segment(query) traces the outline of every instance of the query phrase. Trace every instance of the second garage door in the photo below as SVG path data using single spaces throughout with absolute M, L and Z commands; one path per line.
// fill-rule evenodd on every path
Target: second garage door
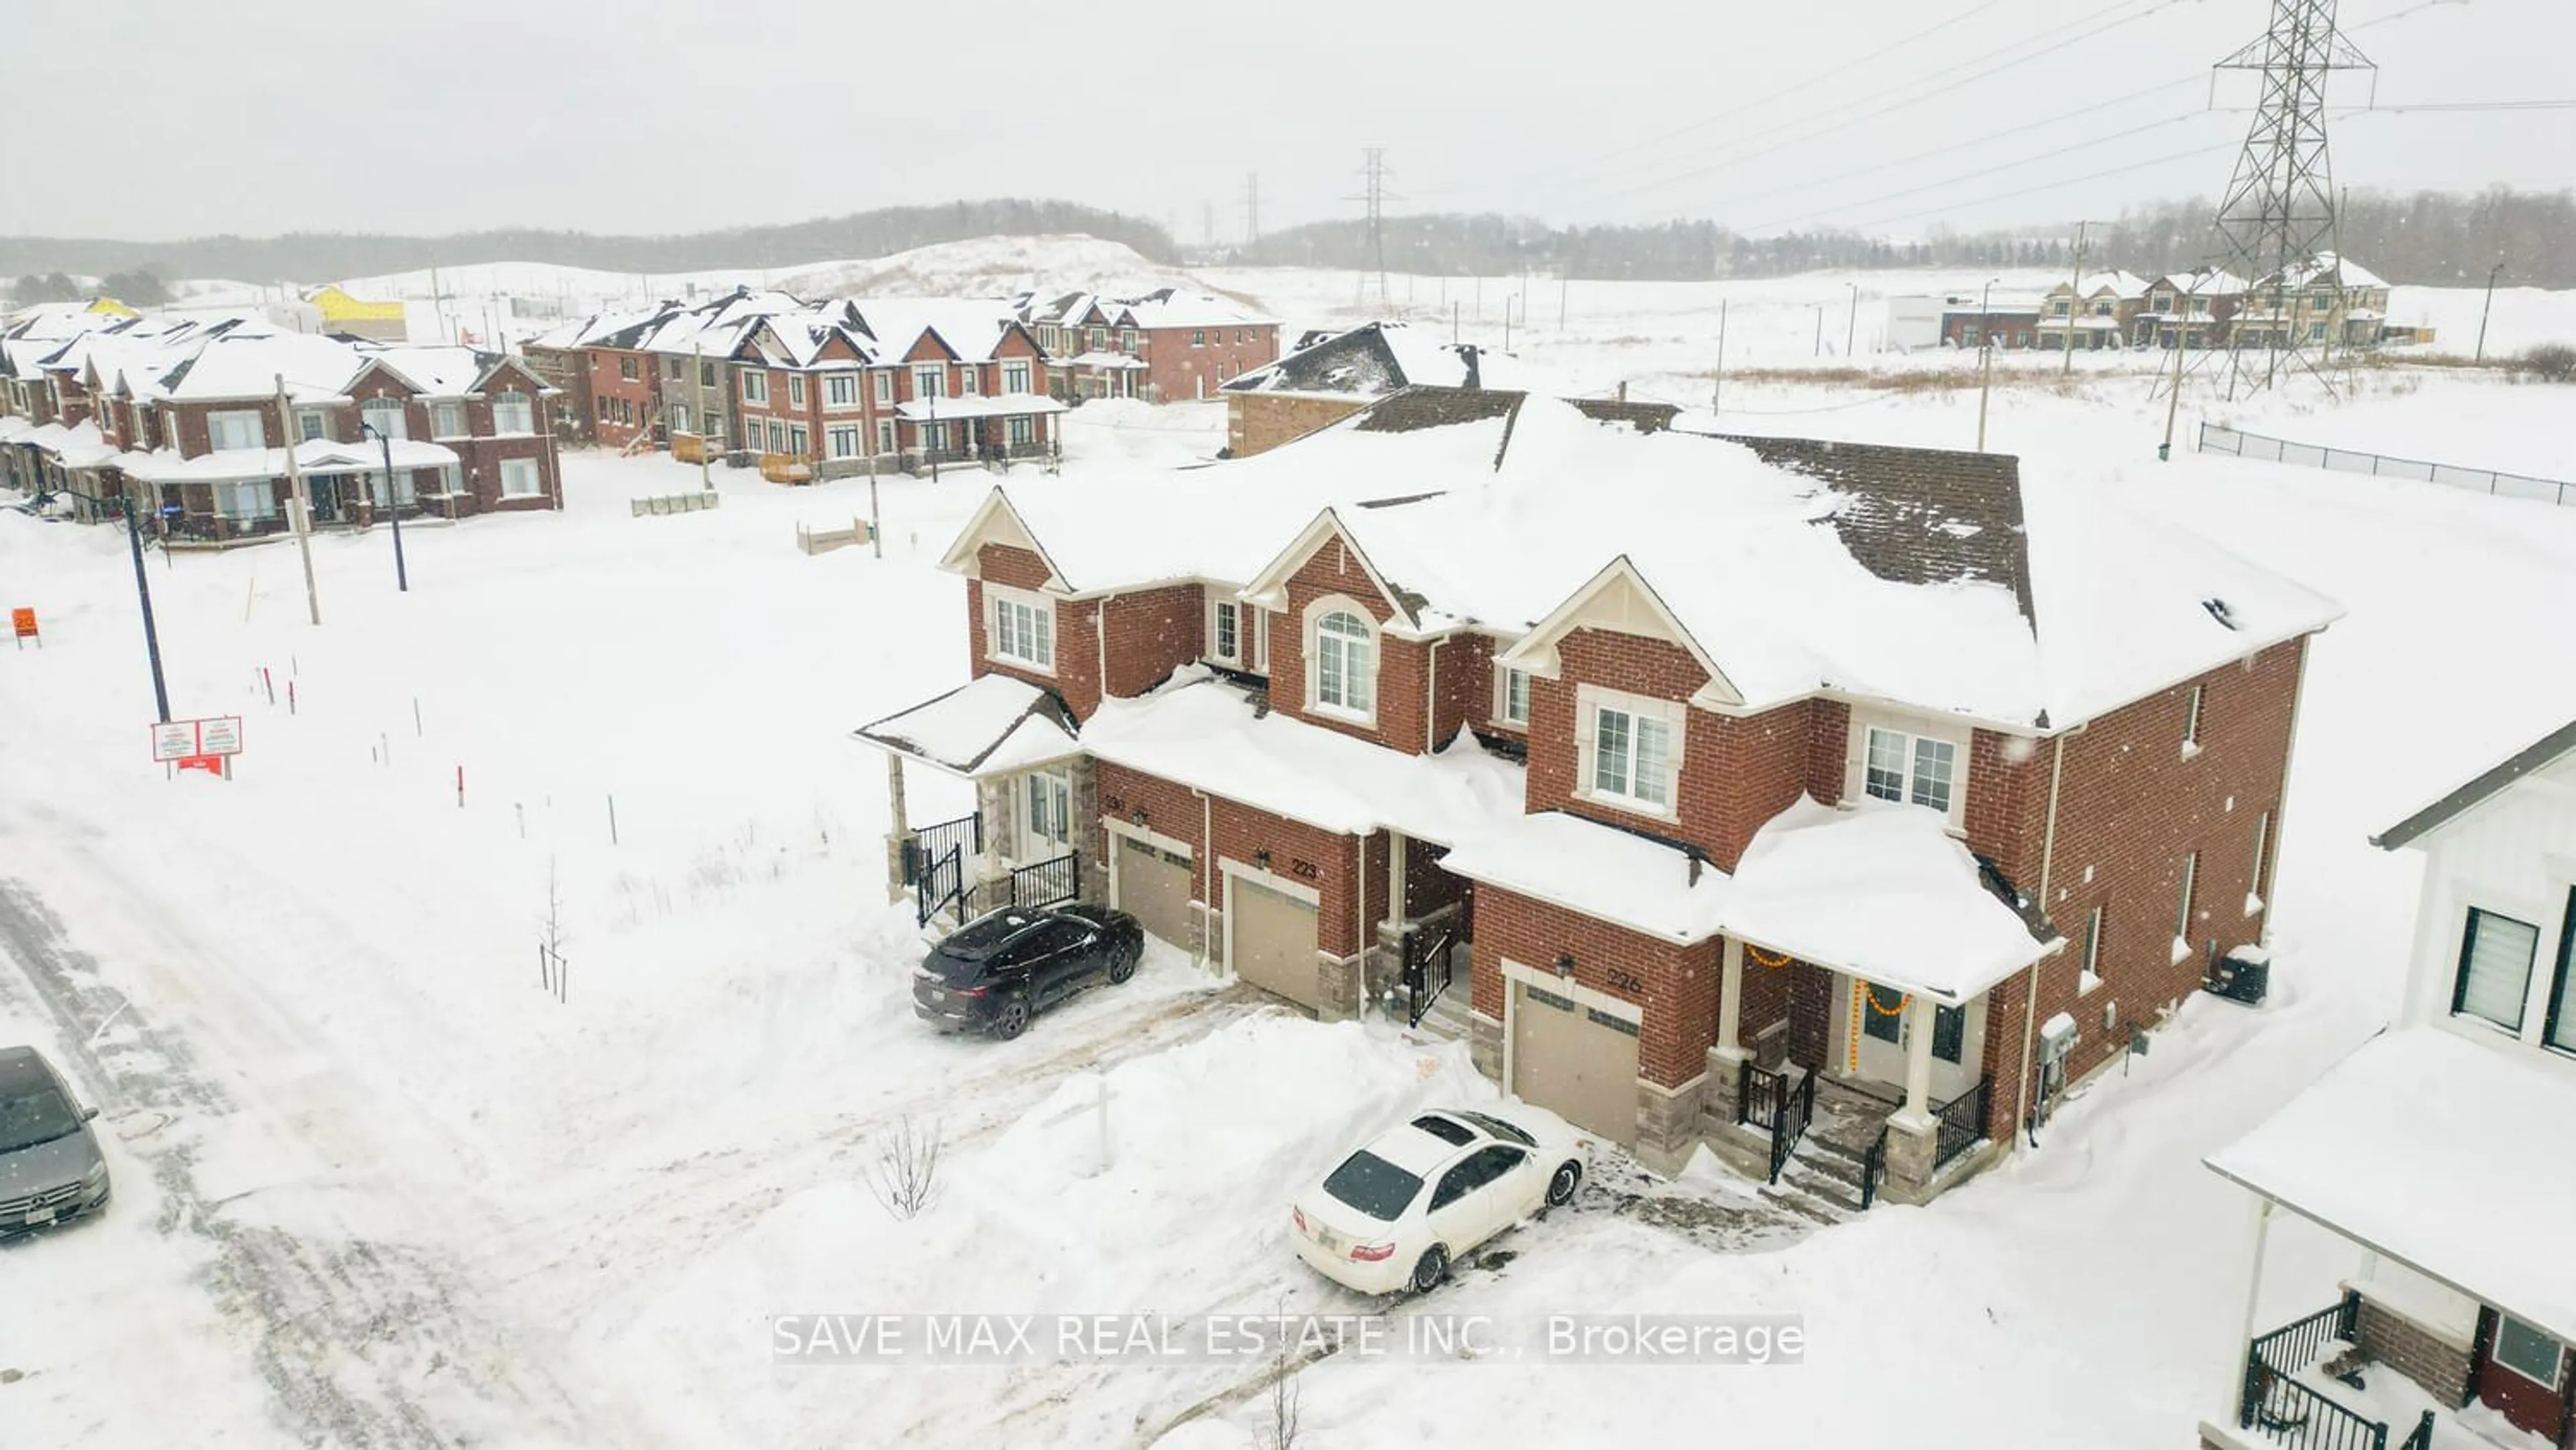
M 1234 875 L 1228 878 L 1227 928 L 1233 969 L 1243 980 L 1312 1009 L 1321 1005 L 1317 971 L 1318 913 L 1317 906 Z
M 1639 1026 L 1633 1021 L 1526 983 L 1514 983 L 1512 1009 L 1512 1091 L 1526 1101 L 1558 1113 L 1577 1126 L 1624 1144 L 1636 1136 Z
M 1117 839 L 1117 907 L 1134 915 L 1147 933 L 1187 950 L 1192 946 L 1193 875 L 1188 857 L 1122 835 Z

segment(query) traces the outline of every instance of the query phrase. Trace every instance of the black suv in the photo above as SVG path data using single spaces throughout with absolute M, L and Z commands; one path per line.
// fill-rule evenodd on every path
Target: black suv
M 1021 1035 L 1033 1014 L 1054 1005 L 1097 978 L 1121 984 L 1133 976 L 1143 951 L 1143 933 L 1136 919 L 1123 912 L 1093 905 L 1046 909 L 1007 908 L 975 919 L 942 941 L 915 972 L 915 1013 L 943 1031 L 983 1031 L 1006 1041 Z

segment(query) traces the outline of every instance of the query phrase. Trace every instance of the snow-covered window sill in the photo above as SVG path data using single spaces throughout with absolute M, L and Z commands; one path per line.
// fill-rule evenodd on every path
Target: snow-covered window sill
M 2202 747 L 2197 741 L 2185 741 L 2180 748 L 2180 755 L 2183 760 L 2190 760 L 2196 758 L 2202 753 Z
M 2244 914 L 2249 917 L 2259 914 L 2265 910 L 2265 902 L 2259 896 L 2249 893 L 2245 899 Z
M 2172 941 L 2171 961 L 2178 965 L 2192 955 L 2192 947 L 2187 940 L 2177 937 Z
M 2087 995 L 2102 985 L 2103 978 L 2093 972 L 2079 972 L 2079 996 Z
M 1578 799 L 1633 815 L 1659 820 L 1671 820 L 1675 818 L 1675 808 L 1628 796 L 1595 790 L 1578 792 Z
M 1308 706 L 1308 712 L 1319 719 L 1374 730 L 1377 723 L 1373 713 L 1363 713 L 1319 702 L 1311 702 Z

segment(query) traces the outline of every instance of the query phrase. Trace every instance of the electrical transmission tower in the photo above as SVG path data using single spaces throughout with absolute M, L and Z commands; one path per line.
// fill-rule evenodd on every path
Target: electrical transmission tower
M 2328 80 L 2337 71 L 2376 70 L 2337 30 L 2337 0 L 2273 0 L 2268 34 L 2218 64 L 2216 70 L 2259 73 L 2259 97 L 2244 145 L 2214 225 L 2229 268 L 2248 284 L 2229 332 L 2230 393 L 2274 385 L 2285 371 L 2303 366 L 2323 379 L 2320 356 L 2341 340 L 2341 303 L 2328 309 L 2326 341 L 2315 340 L 2295 307 L 2305 285 L 2322 280 L 2319 254 L 2335 251 L 2336 195 L 2332 184 L 2325 116 Z M 2257 341 L 2264 351 L 2259 374 L 2246 356 Z
M 1364 147 L 1363 194 L 1345 199 L 1363 201 L 1366 209 L 1366 246 L 1369 268 L 1361 273 L 1359 300 L 1367 302 L 1370 278 L 1373 274 L 1380 307 L 1391 307 L 1386 280 L 1383 207 L 1386 200 L 1401 199 L 1385 190 L 1384 183 L 1389 172 L 1384 163 L 1385 147 Z

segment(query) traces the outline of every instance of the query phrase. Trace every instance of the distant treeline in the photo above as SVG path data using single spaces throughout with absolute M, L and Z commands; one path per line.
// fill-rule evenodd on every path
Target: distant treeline
M 498 261 L 554 263 L 609 271 L 662 273 L 740 267 L 774 267 L 848 258 L 870 258 L 932 244 L 989 236 L 1082 233 L 1127 245 L 1154 262 L 1174 262 L 1176 251 L 1163 227 L 1140 218 L 1067 202 L 1015 198 L 887 208 L 787 225 L 757 226 L 673 236 L 613 236 L 521 229 L 427 237 L 334 233 L 298 233 L 262 238 L 218 236 L 171 242 L 132 242 L 104 239 L 0 238 L 0 276 L 147 272 L 163 278 L 222 278 L 252 282 L 317 281 Z
M 1483 214 L 1398 216 L 1385 221 L 1384 264 L 1392 272 L 1487 276 L 1564 270 L 1584 279 L 1692 280 L 1716 277 L 1772 277 L 1820 269 L 2062 267 L 2072 265 L 2073 232 L 2026 227 L 1966 233 L 1937 229 L 1924 240 L 1899 243 L 1839 229 L 1746 237 L 1709 222 L 1671 222 L 1658 225 L 1556 228 L 1532 219 Z M 2523 193 L 2499 187 L 2478 193 L 2351 193 L 2340 218 L 2340 244 L 2347 254 L 2395 282 L 2430 285 L 2481 283 L 2499 260 L 2507 280 L 2527 285 L 2576 287 L 2576 192 Z M 2225 260 L 2212 234 L 2212 202 L 2175 199 L 2146 205 L 2087 235 L 2086 266 L 2151 274 Z M 1229 255 L 1247 263 L 1363 269 L 1376 265 L 1363 222 L 1336 220 L 1281 230 Z

